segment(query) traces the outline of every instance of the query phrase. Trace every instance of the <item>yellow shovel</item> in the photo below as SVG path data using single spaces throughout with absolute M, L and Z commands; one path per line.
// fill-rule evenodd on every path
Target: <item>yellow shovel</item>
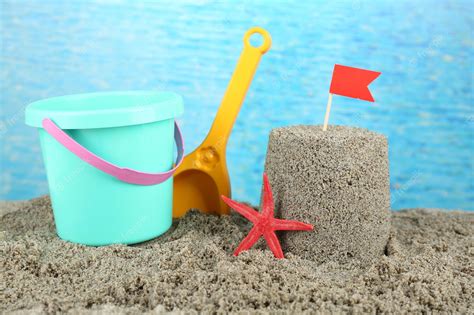
M 185 214 L 189 209 L 199 209 L 204 212 L 218 214 L 225 214 L 229 212 L 228 206 L 221 200 L 220 195 L 230 197 L 231 191 L 229 178 L 226 163 L 226 145 L 236 118 L 261 58 L 269 49 L 271 45 L 271 36 L 267 31 L 259 27 L 253 27 L 247 31 L 244 37 L 244 47 L 212 126 L 205 140 L 193 152 L 186 156 L 174 176 L 173 218 L 178 218 Z M 252 46 L 250 42 L 250 36 L 256 33 L 260 34 L 263 38 L 263 44 L 259 47 Z

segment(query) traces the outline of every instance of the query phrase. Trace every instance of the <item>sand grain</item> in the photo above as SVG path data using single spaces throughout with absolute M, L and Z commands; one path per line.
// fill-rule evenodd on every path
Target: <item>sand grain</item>
M 97 248 L 81 246 L 62 241 L 56 237 L 48 198 L 44 197 L 25 203 L 20 203 L 14 211 L 5 211 L 0 220 L 0 313 L 15 311 L 34 313 L 70 312 L 77 313 L 135 313 L 144 312 L 163 313 L 168 311 L 189 313 L 268 312 L 292 313 L 313 312 L 377 312 L 388 313 L 432 311 L 443 311 L 472 314 L 474 277 L 474 213 L 412 210 L 393 213 L 391 236 L 383 257 L 367 270 L 351 265 L 340 266 L 336 263 L 327 263 L 320 265 L 291 254 L 284 260 L 275 260 L 268 250 L 262 250 L 261 242 L 256 248 L 235 257 L 230 254 L 250 227 L 238 214 L 219 218 L 191 211 L 164 236 L 156 240 L 136 246 L 112 246 Z

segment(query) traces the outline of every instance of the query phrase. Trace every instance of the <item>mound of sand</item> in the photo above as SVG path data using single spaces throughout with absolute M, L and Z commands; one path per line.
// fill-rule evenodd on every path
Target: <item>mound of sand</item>
M 44 197 L 29 202 L 17 203 L 0 203 L 0 312 L 19 310 L 25 312 L 124 313 L 182 311 L 186 313 L 269 312 L 289 312 L 298 313 L 315 311 L 326 312 L 398 312 L 445 311 L 463 313 L 472 312 L 474 279 L 474 213 L 430 211 L 418 209 L 393 213 L 391 236 L 383 256 L 372 266 L 362 269 L 355 265 L 339 265 L 335 263 L 317 264 L 286 252 L 287 259 L 277 260 L 259 243 L 257 247 L 236 257 L 232 257 L 232 251 L 250 228 L 247 222 L 237 215 L 218 217 L 192 212 L 175 224 L 169 233 L 153 241 L 135 246 L 86 247 L 62 241 L 56 237 L 49 199 Z
M 318 222 L 319 230 L 306 233 L 287 233 L 282 238 L 283 248 L 305 258 L 321 263 L 328 261 L 336 261 L 343 263 L 354 258 L 368 265 L 373 263 L 383 254 L 390 232 L 390 190 L 388 144 L 386 136 L 361 128 L 345 126 L 329 126 L 329 131 L 323 131 L 322 125 L 294 125 L 274 129 L 270 132 L 265 164 L 265 171 L 268 175 L 275 199 L 275 211 L 283 218 L 289 218 L 306 222 Z

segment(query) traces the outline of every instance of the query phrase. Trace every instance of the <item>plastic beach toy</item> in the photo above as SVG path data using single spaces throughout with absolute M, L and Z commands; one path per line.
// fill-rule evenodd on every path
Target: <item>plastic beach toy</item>
M 173 174 L 183 157 L 183 142 L 174 118 L 183 112 L 182 97 L 170 92 L 129 91 L 85 94 L 57 97 L 34 102 L 26 108 L 26 124 L 39 128 L 40 139 L 47 175 L 57 232 L 62 239 L 78 243 L 97 246 L 118 243 L 137 243 L 151 239 L 167 231 L 172 222 L 172 202 Z M 174 140 L 179 148 L 175 168 L 173 158 Z
M 177 218 L 183 215 L 192 207 L 208 213 L 223 214 L 228 213 L 229 208 L 220 198 L 221 194 L 230 197 L 231 193 L 230 183 L 226 163 L 226 145 L 236 118 L 261 58 L 271 47 L 271 36 L 267 31 L 259 27 L 253 27 L 247 31 L 244 37 L 244 47 L 236 68 L 233 74 L 212 126 L 206 138 L 198 148 L 184 158 L 183 162 L 175 174 L 173 216 Z M 264 38 L 261 46 L 255 47 L 250 44 L 250 37 L 256 33 L 260 34 Z

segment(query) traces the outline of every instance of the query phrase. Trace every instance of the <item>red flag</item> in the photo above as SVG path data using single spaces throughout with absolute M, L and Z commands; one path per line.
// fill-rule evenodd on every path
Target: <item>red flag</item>
M 374 100 L 367 86 L 378 77 L 382 73 L 373 71 L 340 65 L 335 64 L 333 72 L 333 75 L 330 87 L 330 93 L 363 100 L 374 102 Z

